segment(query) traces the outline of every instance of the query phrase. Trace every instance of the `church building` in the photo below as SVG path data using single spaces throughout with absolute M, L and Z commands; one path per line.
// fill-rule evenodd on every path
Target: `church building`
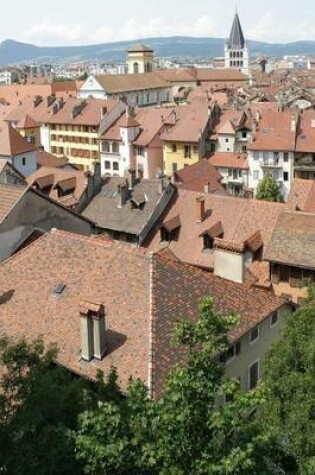
M 238 13 L 236 11 L 229 39 L 226 40 L 225 45 L 225 68 L 229 68 L 236 69 L 247 75 L 251 74 L 250 73 L 249 58 L 249 52 L 248 48 L 242 29 Z

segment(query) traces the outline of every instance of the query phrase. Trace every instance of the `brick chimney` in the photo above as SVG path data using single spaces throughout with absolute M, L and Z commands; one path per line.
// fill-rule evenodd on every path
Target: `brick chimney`
M 106 352 L 107 347 L 106 344 L 106 334 L 105 313 L 104 306 L 99 303 L 94 303 L 83 299 L 80 304 L 81 341 L 81 355 L 83 360 L 89 361 L 93 358 L 101 360 Z
M 197 222 L 203 222 L 203 221 L 205 217 L 205 199 L 202 197 L 200 197 L 196 199 L 196 214 Z

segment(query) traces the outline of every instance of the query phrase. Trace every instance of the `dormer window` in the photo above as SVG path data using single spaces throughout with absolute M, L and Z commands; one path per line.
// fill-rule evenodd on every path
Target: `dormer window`
M 178 215 L 174 217 L 163 223 L 162 227 L 160 229 L 161 237 L 161 241 L 164 242 L 171 242 L 172 240 L 176 240 L 176 239 L 178 235 L 181 224 L 179 216 Z
M 221 222 L 219 221 L 210 228 L 202 233 L 200 237 L 204 238 L 203 239 L 203 250 L 204 252 L 213 250 L 214 242 L 215 238 L 223 238 L 224 234 Z
M 211 250 L 213 249 L 214 239 L 210 236 L 208 234 L 204 234 L 203 237 L 203 250 Z

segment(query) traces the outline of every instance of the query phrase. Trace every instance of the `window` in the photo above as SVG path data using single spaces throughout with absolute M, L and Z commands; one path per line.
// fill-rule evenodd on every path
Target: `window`
M 138 74 L 139 72 L 139 65 L 136 61 L 133 65 L 133 72 L 134 74 Z
M 225 140 L 226 143 L 229 143 L 229 139 L 227 137 Z
M 259 152 L 258 151 L 254 151 L 253 154 L 253 158 L 254 160 L 258 160 L 259 158 Z
M 279 162 L 279 152 L 274 152 L 273 155 L 274 160 L 275 164 L 278 164 Z
M 112 145 L 112 153 L 119 153 L 119 144 L 117 142 L 113 142 Z
M 283 160 L 284 162 L 288 162 L 289 160 L 289 153 L 288 152 L 284 152 L 283 156 Z
M 278 314 L 279 313 L 275 312 L 271 315 L 270 320 L 270 327 L 272 327 L 276 325 L 278 321 Z
M 284 266 L 279 266 L 279 281 L 282 282 L 289 282 L 290 278 L 290 267 Z
M 193 148 L 193 152 L 195 155 L 198 154 L 198 146 L 194 146 Z
M 280 179 L 279 178 L 279 170 L 273 170 L 273 178 L 276 180 Z
M 238 341 L 232 345 L 228 350 L 220 355 L 220 362 L 222 363 L 226 363 L 230 361 L 240 354 L 241 350 L 241 341 Z
M 113 162 L 113 170 L 118 171 L 119 169 L 119 163 L 117 162 Z
M 249 390 L 255 389 L 257 386 L 259 379 L 259 361 L 255 361 L 249 368 Z
M 177 163 L 172 163 L 172 171 L 173 173 L 177 172 Z
M 191 146 L 189 145 L 185 145 L 184 150 L 184 157 L 187 158 L 191 158 Z
M 289 179 L 289 172 L 285 171 L 284 170 L 283 177 L 284 181 L 288 181 Z
M 268 161 L 269 157 L 269 152 L 264 151 L 263 154 L 263 159 L 264 161 Z
M 26 164 L 26 159 L 24 156 L 22 159 L 22 165 L 25 166 Z
M 105 165 L 104 163 L 105 167 L 106 170 L 107 168 L 107 170 L 111 168 L 110 165 L 110 161 L 105 161 Z
M 238 177 L 238 170 L 237 169 L 233 169 L 233 178 L 235 181 Z
M 256 327 L 255 329 L 251 331 L 250 336 L 250 342 L 253 343 L 258 340 L 259 336 L 259 327 Z
M 258 179 L 259 181 L 259 171 L 255 170 L 254 172 L 253 170 L 253 180 L 257 181 Z
M 145 155 L 145 151 L 144 147 L 138 146 L 136 149 L 136 154 L 139 156 L 143 156 Z
M 109 142 L 105 141 L 103 141 L 102 144 L 102 151 L 105 152 L 109 152 L 110 150 Z
M 242 138 L 245 139 L 247 138 L 247 131 L 242 131 Z
M 205 250 L 209 250 L 213 249 L 213 245 L 214 241 L 212 237 L 207 234 L 204 234 L 203 237 L 203 249 Z
M 177 151 L 177 145 L 176 144 L 172 144 L 172 153 L 176 153 Z

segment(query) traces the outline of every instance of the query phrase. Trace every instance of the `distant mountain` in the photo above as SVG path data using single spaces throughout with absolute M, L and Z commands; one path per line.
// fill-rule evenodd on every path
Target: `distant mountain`
M 170 37 L 165 38 L 147 38 L 139 40 L 110 43 L 93 45 L 51 47 L 41 47 L 29 44 L 19 42 L 10 39 L 3 41 L 0 45 L 0 65 L 5 65 L 36 61 L 37 62 L 56 62 L 89 60 L 108 61 L 124 61 L 126 54 L 126 49 L 135 43 L 140 41 L 153 47 L 157 56 L 161 57 L 194 58 L 207 59 L 219 56 L 223 56 L 224 46 L 224 40 L 217 38 Z M 268 57 L 281 57 L 286 54 L 289 55 L 315 55 L 315 41 L 301 41 L 293 43 L 281 44 L 275 44 L 252 41 L 249 41 L 249 45 L 252 56 L 264 55 Z

